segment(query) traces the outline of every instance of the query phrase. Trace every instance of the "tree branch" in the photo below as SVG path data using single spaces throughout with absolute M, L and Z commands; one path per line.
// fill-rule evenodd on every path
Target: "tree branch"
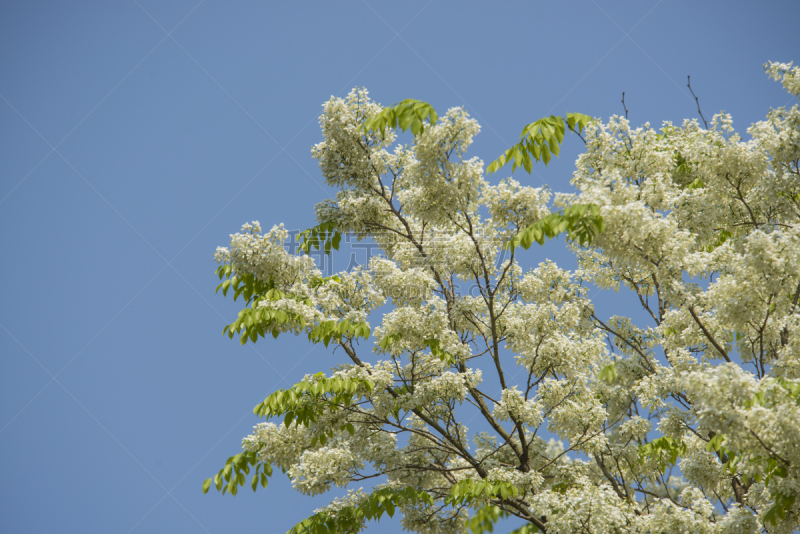
M 693 306 L 687 306 L 688 310 L 695 321 L 701 329 L 705 336 L 719 353 L 721 354 L 728 363 L 731 363 L 731 360 L 728 355 L 726 350 L 722 348 L 711 334 L 702 323 L 699 318 L 696 314 Z
M 699 102 L 699 98 L 695 95 L 691 87 L 690 82 L 690 76 L 687 75 L 687 87 L 689 88 L 692 95 L 695 99 L 701 119 L 703 120 L 706 130 L 708 130 L 708 124 L 700 108 Z

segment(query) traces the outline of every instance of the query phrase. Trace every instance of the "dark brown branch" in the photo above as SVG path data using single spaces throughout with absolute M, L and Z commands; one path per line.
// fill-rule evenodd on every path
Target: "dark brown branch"
M 628 499 L 627 495 L 622 490 L 618 482 L 614 476 L 609 472 L 604 463 L 599 453 L 594 456 L 595 461 L 608 481 L 610 481 L 615 491 L 620 498 L 621 499 L 627 501 Z
M 706 130 L 708 130 L 708 124 L 700 108 L 699 102 L 699 98 L 695 95 L 691 87 L 690 82 L 690 76 L 687 75 L 687 87 L 689 88 L 692 95 L 695 99 L 701 119 L 703 120 Z
M 594 314 L 592 314 L 592 318 L 600 325 L 602 329 L 614 335 L 618 339 L 630 347 L 639 354 L 648 366 L 651 371 L 655 371 L 654 367 L 647 356 L 640 347 L 638 347 L 630 342 L 629 340 L 612 329 L 604 323 Z
M 622 100 L 621 100 L 625 113 L 625 118 L 627 121 L 628 117 L 628 110 L 625 103 L 625 93 L 623 90 L 622 95 Z
M 693 306 L 689 306 L 688 309 L 693 318 L 700 328 L 705 336 L 710 342 L 713 346 L 724 358 L 728 363 L 731 363 L 731 360 L 728 355 L 724 348 L 722 348 L 711 334 L 706 328 L 695 313 Z

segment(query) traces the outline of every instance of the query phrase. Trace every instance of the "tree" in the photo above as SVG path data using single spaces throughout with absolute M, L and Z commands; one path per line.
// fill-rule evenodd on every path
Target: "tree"
M 365 90 L 354 90 L 344 99 L 330 98 L 321 117 L 323 140 L 312 149 L 327 183 L 340 191 L 315 209 L 319 225 L 302 233 L 302 251 L 336 249 L 343 233 L 376 240 L 383 252 L 365 267 L 324 278 L 309 256 L 286 253 L 282 225 L 263 233 L 257 222 L 247 225 L 216 253 L 222 292 L 244 297 L 247 305 L 223 332 L 245 343 L 267 335 L 306 334 L 311 343 L 333 344 L 347 358 L 330 373 L 309 375 L 291 388 L 272 393 L 254 411 L 268 420 L 243 440 L 243 450 L 203 487 L 234 493 L 245 484 L 266 486 L 275 466 L 288 475 L 297 491 L 311 495 L 375 478 L 374 489 L 351 491 L 293 527 L 291 533 L 358 532 L 367 522 L 400 509 L 404 527 L 417 533 L 486 532 L 500 516 L 515 516 L 527 522 L 518 532 L 578 533 L 679 532 L 789 532 L 800 526 L 800 239 L 800 108 L 774 109 L 748 129 L 748 142 L 734 132 L 729 114 L 716 115 L 709 130 L 694 121 L 633 129 L 625 118 L 612 117 L 607 123 L 578 114 L 545 118 L 524 128 L 520 141 L 488 169 L 497 172 L 508 162 L 526 169 L 557 152 L 568 129 L 587 144 L 572 178 L 577 193 L 554 195 L 555 213 L 548 208 L 552 193 L 506 178 L 489 184 L 479 158 L 466 159 L 466 151 L 480 126 L 458 107 L 439 117 L 427 103 L 409 100 L 385 109 L 370 100 Z M 517 262 L 520 251 L 564 232 L 581 268 L 571 273 L 548 261 L 525 273 Z M 637 315 L 598 316 L 588 295 L 590 286 L 633 291 L 641 305 Z M 764 68 L 794 96 L 800 95 L 800 67 L 769 63 Z M 461 415 L 469 408 L 479 414 L 487 431 L 470 434 Z M 413 132 L 413 144 L 394 146 L 399 129 Z M 513 386 L 511 374 L 525 377 Z M 374 327 L 367 319 L 382 314 Z

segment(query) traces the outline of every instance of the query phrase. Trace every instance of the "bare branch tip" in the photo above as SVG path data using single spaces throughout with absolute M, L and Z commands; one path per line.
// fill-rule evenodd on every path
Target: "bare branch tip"
M 692 95 L 695 99 L 701 119 L 703 120 L 706 130 L 708 130 L 708 124 L 701 110 L 699 103 L 699 98 L 696 96 L 691 87 L 690 80 L 690 75 L 687 75 L 687 86 L 689 89 Z
M 622 98 L 621 102 L 622 102 L 625 113 L 625 117 L 627 121 L 628 118 L 628 110 L 625 103 L 625 93 L 623 90 L 622 94 Z

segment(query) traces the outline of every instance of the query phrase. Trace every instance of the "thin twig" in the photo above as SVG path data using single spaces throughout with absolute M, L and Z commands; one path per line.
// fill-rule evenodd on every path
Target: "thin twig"
M 699 102 L 699 98 L 695 95 L 691 87 L 690 82 L 690 77 L 691 76 L 687 75 L 687 87 L 689 88 L 692 95 L 695 99 L 698 109 L 700 116 L 704 123 L 706 129 L 708 129 L 708 124 L 700 108 Z
M 623 90 L 622 95 L 622 99 L 621 101 L 623 105 L 623 107 L 625 111 L 625 115 L 626 121 L 628 118 L 628 110 L 625 104 L 624 97 L 625 99 L 625 93 Z

